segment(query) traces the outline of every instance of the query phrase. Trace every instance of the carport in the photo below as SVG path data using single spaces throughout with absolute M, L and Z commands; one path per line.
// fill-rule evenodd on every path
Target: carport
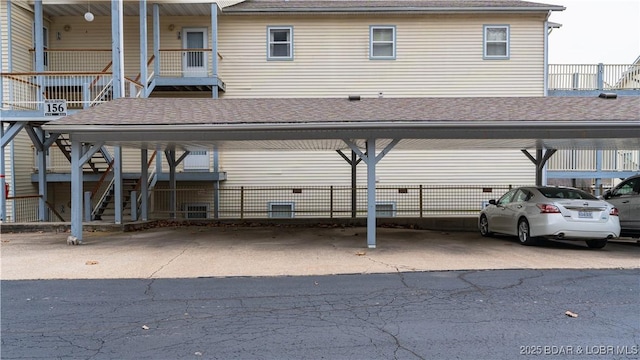
M 543 167 L 557 149 L 640 149 L 640 97 L 620 97 L 604 94 L 599 97 L 559 97 L 365 98 L 352 96 L 337 98 L 188 99 L 184 98 L 121 98 L 45 124 L 43 129 L 53 134 L 69 133 L 72 143 L 71 236 L 82 240 L 83 200 L 82 165 L 103 145 L 116 146 L 116 170 L 121 162 L 119 147 L 141 148 L 144 160 L 147 149 L 165 151 L 174 172 L 175 150 L 188 151 L 204 147 L 216 147 L 220 149 L 285 150 L 353 150 L 367 165 L 367 247 L 376 248 L 376 164 L 392 149 L 416 150 L 443 149 L 510 149 L 523 152 L 534 164 L 537 184 L 543 184 Z M 116 171 L 116 198 L 122 199 L 121 182 Z M 144 212 L 147 197 L 142 196 Z M 145 196 L 148 191 L 144 186 L 141 191 Z M 175 181 L 171 185 L 175 192 Z

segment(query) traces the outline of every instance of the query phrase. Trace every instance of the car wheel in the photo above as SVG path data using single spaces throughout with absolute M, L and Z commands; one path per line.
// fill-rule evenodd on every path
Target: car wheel
M 588 247 L 594 249 L 601 249 L 605 247 L 607 243 L 607 240 L 587 240 L 586 242 Z
M 523 245 L 531 245 L 535 243 L 535 239 L 531 238 L 530 234 L 530 230 L 528 221 L 523 218 L 518 221 L 518 224 L 517 231 L 519 242 Z
M 489 225 L 487 217 L 484 214 L 480 216 L 479 225 L 480 234 L 485 237 L 491 236 L 492 234 L 493 233 L 489 231 Z

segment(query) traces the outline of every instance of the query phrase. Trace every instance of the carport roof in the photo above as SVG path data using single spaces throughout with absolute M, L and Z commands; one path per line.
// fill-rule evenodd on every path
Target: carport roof
M 640 147 L 640 97 L 622 97 L 606 99 L 595 97 L 460 97 L 438 98 L 366 98 L 351 100 L 344 98 L 271 98 L 249 99 L 121 98 L 48 123 L 44 127 L 48 132 L 69 133 L 81 141 L 92 142 L 104 141 L 109 144 L 143 148 L 176 148 L 188 149 L 211 145 L 234 148 L 331 150 L 347 148 L 342 139 L 404 139 L 395 147 L 404 149 L 517 148 L 556 148 L 633 149 Z M 385 146 L 384 140 L 378 146 Z

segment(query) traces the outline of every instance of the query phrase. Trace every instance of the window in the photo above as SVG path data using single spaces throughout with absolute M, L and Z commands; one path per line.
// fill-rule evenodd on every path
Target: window
M 483 45 L 484 48 L 483 59 L 509 59 L 509 40 L 510 38 L 508 25 L 484 25 L 484 38 Z
M 270 218 L 293 218 L 295 210 L 293 202 L 268 202 L 268 210 Z
M 370 26 L 370 59 L 383 59 L 392 60 L 396 58 L 396 41 L 395 26 Z
M 268 47 L 267 60 L 293 60 L 293 27 L 267 27 L 268 39 Z

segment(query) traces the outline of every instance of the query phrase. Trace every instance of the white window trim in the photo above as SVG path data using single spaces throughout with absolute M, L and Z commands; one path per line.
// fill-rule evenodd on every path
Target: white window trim
M 496 60 L 494 59 L 502 60 L 506 60 L 510 59 L 510 25 L 504 24 L 488 24 L 483 26 L 483 59 L 488 60 Z M 487 55 L 487 45 L 488 44 L 487 37 L 488 31 L 486 30 L 490 28 L 492 29 L 495 28 L 502 28 L 506 29 L 506 55 Z
M 280 201 L 278 202 L 268 202 L 268 208 L 267 206 L 268 212 L 268 217 L 271 218 L 286 218 L 284 217 L 274 217 L 273 214 L 273 206 L 276 205 L 289 205 L 291 209 L 291 214 L 290 218 L 294 218 L 295 216 L 295 202 L 284 202 Z
M 370 25 L 369 50 L 369 56 L 370 60 L 395 60 L 396 58 L 397 41 L 396 36 L 396 26 L 392 25 Z M 373 32 L 378 29 L 392 29 L 392 42 L 391 40 L 392 48 L 392 56 L 374 56 L 374 39 Z M 378 41 L 375 43 L 390 43 L 387 41 Z
M 267 37 L 266 41 L 267 45 L 267 60 L 271 61 L 293 60 L 294 56 L 293 49 L 294 51 L 294 39 L 293 26 L 267 26 Z M 285 30 L 289 31 L 290 36 L 290 40 L 288 44 L 289 46 L 289 56 L 272 56 L 271 51 L 271 44 L 272 44 L 270 35 L 272 30 Z M 276 43 L 282 43 L 281 41 Z

